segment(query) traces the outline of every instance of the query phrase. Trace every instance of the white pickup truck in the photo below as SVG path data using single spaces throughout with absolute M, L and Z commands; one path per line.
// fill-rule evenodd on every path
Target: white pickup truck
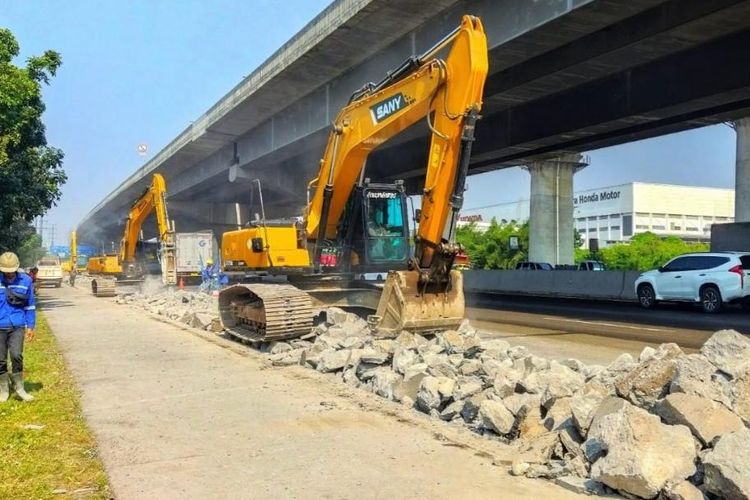
M 46 256 L 39 260 L 36 267 L 38 268 L 37 279 L 38 285 L 53 285 L 60 288 L 63 278 L 60 260 L 57 256 Z

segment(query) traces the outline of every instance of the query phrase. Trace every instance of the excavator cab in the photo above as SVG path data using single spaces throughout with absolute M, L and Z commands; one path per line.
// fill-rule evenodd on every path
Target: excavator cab
M 344 217 L 346 222 L 343 226 L 344 242 L 349 254 L 347 261 L 350 266 L 349 270 L 356 273 L 379 272 L 391 269 L 406 269 L 410 255 L 409 231 L 405 190 L 402 183 L 390 184 L 372 184 L 366 181 L 363 186 L 355 190 L 350 208 L 353 217 Z

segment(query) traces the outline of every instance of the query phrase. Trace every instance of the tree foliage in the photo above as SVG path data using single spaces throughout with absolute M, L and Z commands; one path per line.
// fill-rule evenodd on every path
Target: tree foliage
M 576 255 L 576 261 L 595 258 L 604 262 L 608 269 L 633 270 L 646 270 L 658 268 L 663 265 L 669 260 L 679 255 L 694 252 L 709 251 L 709 245 L 705 243 L 688 243 L 675 236 L 670 236 L 663 238 L 651 232 L 645 232 L 633 236 L 629 243 L 615 244 L 602 249 L 593 257 L 589 251 L 577 250 Z
M 529 232 L 528 222 L 519 225 L 515 221 L 498 223 L 494 217 L 486 231 L 480 230 L 474 223 L 457 229 L 456 239 L 464 248 L 470 259 L 472 268 L 477 269 L 514 269 L 517 263 L 526 260 L 528 250 Z M 519 242 L 519 249 L 515 250 L 510 248 L 510 236 L 518 236 Z
M 12 61 L 19 53 L 19 46 L 13 34 L 8 29 L 0 28 L 0 229 L 0 245 L 13 248 L 29 238 L 21 234 L 12 234 L 14 230 L 24 229 L 33 218 L 43 214 L 59 200 L 61 193 L 60 188 L 67 179 L 62 167 L 63 151 L 47 145 L 42 117 L 45 108 L 42 98 L 42 84 L 48 84 L 61 65 L 61 56 L 55 51 L 46 51 L 42 55 L 28 58 L 26 68 L 15 66 Z

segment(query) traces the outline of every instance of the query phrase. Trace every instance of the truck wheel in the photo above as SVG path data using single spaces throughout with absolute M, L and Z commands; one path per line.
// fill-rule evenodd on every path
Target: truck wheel
M 639 303 L 641 307 L 646 309 L 650 309 L 654 308 L 656 304 L 655 293 L 653 287 L 649 284 L 642 284 L 638 287 L 637 294 Z
M 710 314 L 712 314 L 720 312 L 722 308 L 722 300 L 720 292 L 716 286 L 712 285 L 704 286 L 700 291 L 700 299 L 703 312 Z

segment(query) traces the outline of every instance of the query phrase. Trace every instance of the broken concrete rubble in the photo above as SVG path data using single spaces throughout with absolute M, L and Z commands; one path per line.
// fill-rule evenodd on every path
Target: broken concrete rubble
M 644 349 L 637 361 L 625 353 L 607 367 L 587 365 L 573 358 L 555 362 L 530 353 L 526 348 L 495 339 L 482 340 L 467 321 L 456 329 L 428 338 L 405 330 L 388 339 L 375 338 L 364 320 L 336 308 L 329 308 L 326 321 L 314 327 L 308 340 L 293 339 L 259 346 L 274 366 L 301 365 L 336 375 L 332 378 L 419 411 L 515 446 L 520 458 L 513 466 L 514 473 L 555 480 L 576 491 L 605 492 L 604 484 L 631 496 L 675 498 L 692 498 L 699 489 L 728 498 L 745 491 L 748 459 L 738 447 L 750 448 L 744 441 L 743 427 L 750 425 L 750 371 L 745 369 L 745 339 L 732 332 L 717 332 L 699 354 L 686 355 L 673 344 Z M 190 292 L 174 291 L 153 296 L 121 296 L 118 301 L 210 330 L 218 323 L 215 298 Z

